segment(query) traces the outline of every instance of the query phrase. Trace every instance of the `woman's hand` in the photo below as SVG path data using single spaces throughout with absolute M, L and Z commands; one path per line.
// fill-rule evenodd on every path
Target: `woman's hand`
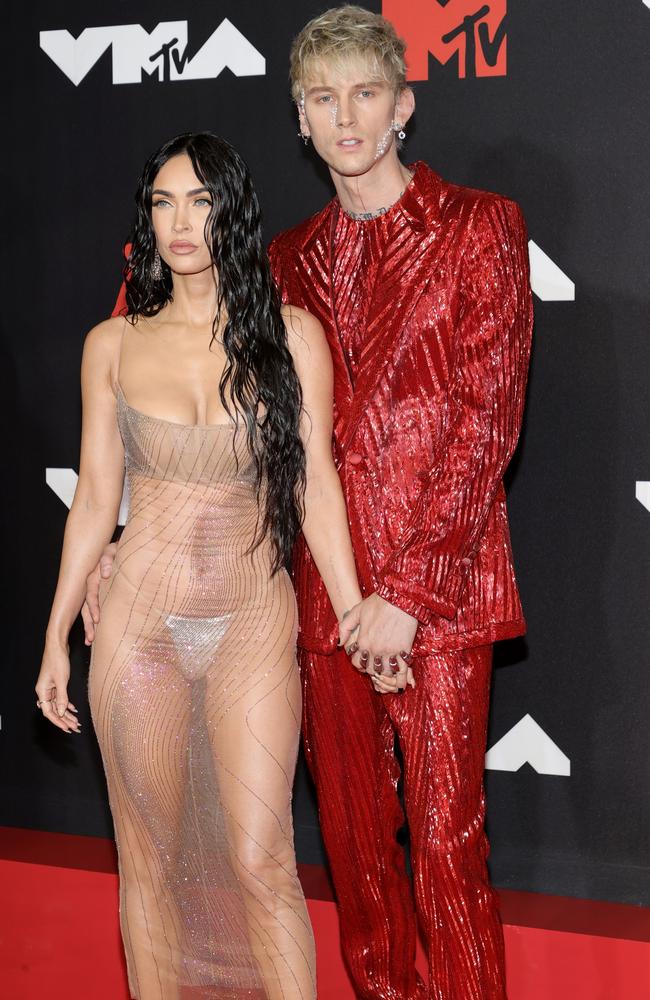
M 44 716 L 56 726 L 66 732 L 80 732 L 81 726 L 76 716 L 77 708 L 68 700 L 67 689 L 70 673 L 69 653 L 67 647 L 47 642 L 36 686 L 37 704 Z
M 375 691 L 381 694 L 389 694 L 402 693 L 407 686 L 416 687 L 415 679 L 411 665 L 412 656 L 404 651 L 401 655 L 397 655 L 389 659 L 389 671 L 385 667 L 379 668 L 381 672 L 377 674 L 372 666 L 367 667 Z M 390 662 L 394 659 L 395 663 Z

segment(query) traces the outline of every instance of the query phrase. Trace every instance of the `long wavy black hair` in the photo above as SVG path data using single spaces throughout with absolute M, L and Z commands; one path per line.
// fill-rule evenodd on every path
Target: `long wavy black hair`
M 137 209 L 131 237 L 132 245 L 124 271 L 129 318 L 135 323 L 139 315 L 154 317 L 173 297 L 172 272 L 161 259 L 162 277 L 154 278 L 153 266 L 156 244 L 152 220 L 152 192 L 156 175 L 171 157 L 185 153 L 191 160 L 196 176 L 212 195 L 212 208 L 206 223 L 205 236 L 217 274 L 218 298 L 212 340 L 221 336 L 227 360 L 218 388 L 223 406 L 236 422 L 245 422 L 248 445 L 255 462 L 260 516 L 253 548 L 269 535 L 273 552 L 273 573 L 288 562 L 302 518 L 305 483 L 305 455 L 299 432 L 302 403 L 301 389 L 289 349 L 278 296 L 262 236 L 260 207 L 246 163 L 229 143 L 210 132 L 184 133 L 168 141 L 151 156 L 144 167 L 135 198 Z

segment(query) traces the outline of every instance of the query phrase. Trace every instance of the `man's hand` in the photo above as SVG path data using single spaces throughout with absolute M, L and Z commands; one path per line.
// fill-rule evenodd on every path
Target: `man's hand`
M 99 596 L 100 581 L 110 578 L 116 551 L 116 543 L 110 543 L 105 549 L 97 566 L 87 578 L 87 584 L 86 599 L 81 611 L 82 619 L 84 624 L 85 640 L 85 645 L 91 645 L 95 637 L 95 628 L 100 619 Z
M 406 685 L 415 686 L 415 681 L 410 666 L 410 653 L 418 625 L 417 619 L 391 604 L 376 594 L 372 594 L 349 612 L 341 624 L 341 641 L 351 653 L 352 664 L 359 670 L 367 673 L 372 677 L 374 688 L 383 694 L 405 689 Z M 352 648 L 349 641 L 354 634 Z

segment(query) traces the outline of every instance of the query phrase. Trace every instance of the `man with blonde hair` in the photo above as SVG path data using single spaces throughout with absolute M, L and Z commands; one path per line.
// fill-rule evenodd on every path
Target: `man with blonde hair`
M 405 75 L 405 48 L 389 21 L 358 6 L 343 6 L 311 20 L 292 43 L 291 82 L 301 135 L 328 165 L 337 195 L 319 214 L 273 240 L 270 256 L 284 301 L 309 309 L 324 326 L 333 356 L 335 381 L 334 448 L 347 503 L 356 560 L 365 600 L 345 617 L 347 650 L 336 649 L 337 624 L 324 587 L 305 544 L 298 545 L 294 578 L 300 611 L 305 747 L 318 794 L 322 830 L 337 893 L 343 950 L 358 997 L 376 1000 L 504 1000 L 505 988 L 502 935 L 495 896 L 487 878 L 483 780 L 492 642 L 524 633 L 525 625 L 514 576 L 502 478 L 516 444 L 522 417 L 532 321 L 525 226 L 518 206 L 501 196 L 448 184 L 423 163 L 404 166 L 397 154 L 415 103 Z M 404 821 L 397 790 L 396 735 L 403 755 L 404 796 L 413 860 L 415 908 L 397 833 Z M 416 908 L 428 949 L 429 985 L 427 990 L 415 970 Z

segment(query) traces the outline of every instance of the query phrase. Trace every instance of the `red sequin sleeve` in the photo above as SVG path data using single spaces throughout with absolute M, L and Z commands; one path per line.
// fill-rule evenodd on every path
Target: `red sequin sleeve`
M 384 566 L 378 594 L 426 623 L 436 614 L 450 619 L 455 616 L 469 567 L 476 556 L 487 517 L 518 439 L 522 418 L 532 330 L 532 310 L 526 229 L 520 209 L 515 203 L 491 196 L 478 204 L 461 262 L 461 316 L 457 332 L 456 363 L 450 381 L 447 423 L 439 458 L 397 546 Z

